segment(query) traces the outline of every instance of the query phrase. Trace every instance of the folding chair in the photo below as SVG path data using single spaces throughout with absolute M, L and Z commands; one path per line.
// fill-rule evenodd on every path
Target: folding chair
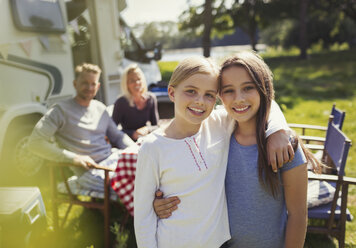
M 318 225 L 313 222 L 308 225 L 307 232 L 312 233 L 320 233 L 329 235 L 338 239 L 339 247 L 344 247 L 345 237 L 345 231 L 346 221 L 351 221 L 353 217 L 347 208 L 347 202 L 348 188 L 349 184 L 356 184 L 356 178 L 345 177 L 344 174 L 349 149 L 351 145 L 351 141 L 346 136 L 331 119 L 328 125 L 323 158 L 323 162 L 329 166 L 333 166 L 332 175 L 326 175 L 324 174 L 318 175 L 311 173 L 309 175 L 309 180 L 317 180 L 326 181 L 335 187 L 335 193 L 332 202 L 313 207 L 308 209 L 308 215 L 309 219 L 315 219 L 324 220 L 322 224 Z
M 307 148 L 311 150 L 316 150 L 316 151 L 324 149 L 324 145 L 319 143 L 324 143 L 326 138 L 327 137 L 312 136 L 306 135 L 307 129 L 309 133 L 311 130 L 315 130 L 325 132 L 327 131 L 327 127 L 323 126 L 314 125 L 302 124 L 290 123 L 289 126 L 290 127 L 294 129 L 301 129 L 301 133 L 302 132 L 300 137 L 304 142 L 305 143 Z M 341 130 L 342 130 L 343 122 L 345 118 L 346 113 L 336 108 L 336 104 L 334 103 L 332 107 L 332 108 L 330 116 L 333 116 L 333 123 Z M 317 143 L 319 144 L 315 144 L 315 142 Z
M 102 211 L 104 216 L 104 247 L 110 247 L 110 200 L 113 200 L 114 203 L 118 203 L 118 198 L 114 199 L 110 199 L 110 189 L 111 185 L 110 183 L 109 172 L 115 170 L 97 165 L 96 169 L 101 169 L 105 172 L 104 187 L 104 194 L 100 193 L 96 194 L 96 192 L 85 190 L 78 190 L 73 187 L 75 184 L 75 180 L 70 181 L 66 175 L 64 169 L 74 165 L 68 164 L 59 163 L 53 164 L 52 162 L 49 166 L 50 172 L 51 189 L 52 197 L 52 202 L 54 222 L 54 228 L 57 229 L 64 226 L 70 211 L 73 205 L 78 205 L 82 206 L 86 208 L 94 209 L 98 209 Z M 62 221 L 61 226 L 59 225 L 58 210 L 58 205 L 61 203 L 68 203 L 69 205 L 67 209 L 64 217 Z M 59 170 L 61 179 L 62 179 L 65 189 L 65 193 L 58 191 L 57 177 L 55 172 Z M 79 195 L 83 195 L 90 196 L 92 201 L 85 201 L 78 198 Z M 93 201 L 97 199 L 101 200 Z

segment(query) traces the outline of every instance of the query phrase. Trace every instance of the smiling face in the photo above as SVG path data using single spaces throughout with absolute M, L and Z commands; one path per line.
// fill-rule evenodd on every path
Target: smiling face
M 168 93 L 170 98 L 174 103 L 175 114 L 175 118 L 181 125 L 185 125 L 186 129 L 190 126 L 200 126 L 201 122 L 209 116 L 215 104 L 218 88 L 217 76 L 213 75 L 200 73 L 198 73 L 191 76 L 175 86 L 170 85 L 168 89 Z
M 129 93 L 133 96 L 137 96 L 142 94 L 144 89 L 143 85 L 143 83 L 144 85 L 143 76 L 140 72 L 136 71 L 132 71 L 128 73 L 127 78 L 127 86 Z
M 256 85 L 253 81 L 251 77 L 246 70 L 246 69 L 241 66 L 231 66 L 223 71 L 221 77 L 221 99 L 229 115 L 239 123 L 247 123 L 255 126 L 258 111 L 260 106 L 260 96 Z
M 73 83 L 77 93 L 76 98 L 78 102 L 79 103 L 84 106 L 89 104 L 91 100 L 95 97 L 100 86 L 100 83 L 98 82 L 100 75 L 100 73 L 96 73 L 87 71 L 83 71 Z

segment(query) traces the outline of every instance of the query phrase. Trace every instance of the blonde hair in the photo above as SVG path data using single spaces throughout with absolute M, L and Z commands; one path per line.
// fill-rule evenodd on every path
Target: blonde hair
M 75 78 L 78 79 L 80 75 L 84 72 L 90 72 L 96 74 L 100 74 L 101 72 L 101 71 L 100 67 L 94 64 L 85 63 L 79 64 L 81 65 L 76 66 L 75 71 Z
M 129 72 L 130 73 L 135 72 L 141 75 L 141 77 L 143 85 L 143 94 L 147 93 L 148 89 L 147 87 L 147 83 L 143 72 L 138 66 L 137 64 L 131 64 L 125 68 L 122 76 L 121 85 L 121 89 L 122 93 L 128 100 L 130 104 L 130 106 L 134 106 L 134 104 L 132 96 L 128 89 L 127 81 Z
M 179 63 L 172 74 L 171 78 L 168 85 L 174 87 L 188 78 L 194 75 L 199 73 L 202 74 L 209 74 L 217 77 L 218 79 L 219 72 L 218 68 L 214 62 L 209 58 L 202 57 L 198 56 L 194 56 L 185 59 Z

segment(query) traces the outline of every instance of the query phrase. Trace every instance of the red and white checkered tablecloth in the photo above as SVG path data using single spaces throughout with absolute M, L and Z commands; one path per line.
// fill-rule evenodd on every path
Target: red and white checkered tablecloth
M 124 150 L 119 156 L 118 163 L 116 170 L 116 174 L 111 181 L 111 185 L 114 190 L 118 195 L 121 201 L 125 206 L 131 215 L 133 216 L 134 212 L 133 198 L 136 167 L 138 147 L 135 147 Z

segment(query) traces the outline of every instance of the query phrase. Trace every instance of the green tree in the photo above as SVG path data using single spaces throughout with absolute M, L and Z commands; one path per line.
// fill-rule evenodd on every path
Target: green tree
M 155 22 L 151 22 L 147 25 L 146 25 L 144 29 L 142 34 L 141 34 L 140 38 L 143 42 L 145 46 L 145 47 L 150 48 L 154 47 L 155 44 L 162 38 L 162 34 L 157 26 L 157 23 Z
M 206 57 L 210 57 L 211 37 L 212 23 L 213 19 L 212 12 L 212 0 L 205 0 L 203 15 L 204 30 L 203 31 L 202 41 L 203 51 L 203 55 Z
M 297 32 L 294 37 L 295 43 L 300 49 L 299 58 L 303 59 L 307 59 L 308 39 L 308 31 L 307 27 L 309 18 L 309 4 L 311 0 L 271 0 L 269 6 L 267 13 L 268 13 L 269 25 L 274 25 L 278 23 L 287 21 L 288 20 L 293 20 L 289 23 L 295 24 L 289 31 L 294 30 Z
M 300 58 L 302 59 L 306 59 L 307 57 L 307 24 L 308 8 L 309 0 L 300 0 L 299 15 L 299 40 L 300 54 Z
M 331 11 L 335 12 L 336 11 L 340 11 L 344 12 L 347 16 L 355 22 L 356 22 L 356 1 L 354 0 L 322 0 L 316 1 L 318 0 L 313 0 L 312 2 L 315 7 L 329 12 Z
M 340 39 L 349 43 L 349 46 L 352 47 L 356 45 L 355 37 L 356 21 L 356 0 L 318 0 L 320 1 L 313 0 L 312 2 L 315 9 L 319 10 L 319 12 L 323 12 L 324 14 L 322 17 L 328 16 L 332 14 L 338 17 L 334 19 L 334 24 L 330 33 L 331 38 L 335 38 L 340 41 Z
M 265 16 L 270 16 L 264 20 L 267 25 L 262 29 L 262 38 L 265 43 L 277 45 L 277 42 L 284 47 L 297 46 L 300 48 L 300 58 L 307 58 L 307 48 L 316 43 L 322 43 L 326 49 L 336 42 L 340 43 L 347 42 L 352 46 L 355 42 L 355 37 L 356 21 L 354 24 L 350 23 L 353 11 L 356 9 L 356 0 L 270 0 L 267 5 L 268 7 L 264 9 Z
M 161 43 L 164 49 L 169 49 L 191 47 L 196 47 L 196 40 L 199 38 L 190 34 L 186 30 L 180 31 L 178 29 L 178 23 L 171 21 L 162 21 L 160 22 L 153 22 L 136 24 L 133 28 L 136 35 L 143 43 L 147 48 L 152 48 L 157 42 Z
M 257 36 L 258 24 L 261 19 L 261 15 L 263 8 L 264 2 L 257 0 L 236 0 L 228 12 L 232 18 L 235 26 L 240 28 L 249 36 L 252 49 L 256 51 L 257 40 Z
M 181 14 L 179 18 L 179 28 L 181 31 L 185 31 L 189 32 L 191 36 L 202 37 L 202 45 L 205 57 L 210 57 L 211 38 L 217 36 L 221 37 L 225 34 L 232 32 L 233 23 L 231 17 L 227 13 L 224 0 L 205 0 L 204 4 L 196 6 L 192 5 L 189 5 L 188 9 Z
M 271 25 L 275 25 L 282 20 L 288 18 L 292 15 L 296 15 L 294 10 L 296 5 L 295 0 L 235 0 L 230 9 L 226 11 L 230 15 L 234 22 L 234 27 L 238 27 L 242 29 L 250 38 L 250 42 L 253 49 L 256 50 L 256 45 L 258 41 L 257 33 L 271 26 Z

